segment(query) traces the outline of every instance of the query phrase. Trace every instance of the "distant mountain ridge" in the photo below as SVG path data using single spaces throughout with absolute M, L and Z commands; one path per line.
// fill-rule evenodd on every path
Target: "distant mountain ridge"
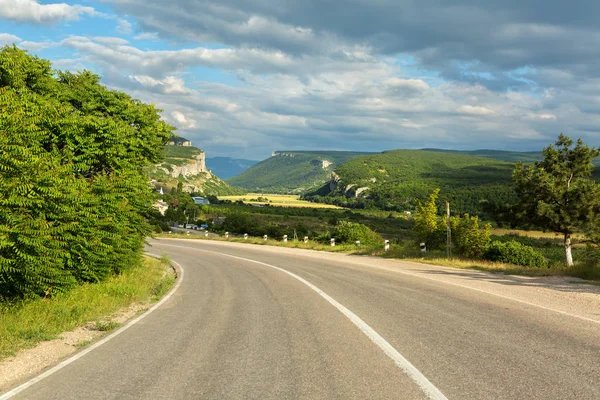
M 302 193 L 321 186 L 329 180 L 334 169 L 345 162 L 354 158 L 375 153 L 361 152 L 329 151 L 276 151 L 271 157 L 252 166 L 238 176 L 227 179 L 228 183 L 252 192 L 275 193 Z
M 212 173 L 218 176 L 222 179 L 227 179 L 239 175 L 252 166 L 260 162 L 256 160 L 240 159 L 225 157 L 210 157 L 206 159 L 206 166 Z

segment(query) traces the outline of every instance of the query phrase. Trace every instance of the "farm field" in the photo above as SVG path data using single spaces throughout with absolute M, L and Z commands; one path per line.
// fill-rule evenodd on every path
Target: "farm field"
M 293 207 L 316 208 L 324 208 L 341 209 L 341 207 L 327 204 L 317 203 L 301 200 L 300 200 L 298 195 L 267 194 L 249 193 L 244 195 L 226 196 L 217 196 L 220 201 L 227 200 L 234 202 L 242 200 L 246 204 L 270 204 L 271 206 L 282 207 Z

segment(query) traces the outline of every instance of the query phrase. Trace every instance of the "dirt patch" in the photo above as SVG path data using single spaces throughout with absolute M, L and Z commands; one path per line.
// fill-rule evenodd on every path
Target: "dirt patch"
M 57 339 L 43 342 L 32 348 L 19 351 L 15 356 L 0 361 L 0 394 L 33 376 L 38 374 L 76 352 L 83 347 L 97 340 L 108 333 L 107 328 L 115 328 L 150 308 L 150 303 L 138 303 L 120 310 L 116 313 L 98 322 L 89 322 L 83 326 L 62 334 Z

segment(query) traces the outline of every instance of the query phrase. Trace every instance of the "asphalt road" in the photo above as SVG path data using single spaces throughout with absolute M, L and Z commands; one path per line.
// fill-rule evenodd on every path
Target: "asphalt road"
M 558 312 L 549 306 L 511 299 L 512 291 L 487 294 L 487 289 L 470 289 L 467 280 L 473 281 L 477 276 L 456 277 L 458 284 L 401 272 L 403 264 L 396 261 L 397 270 L 376 266 L 391 265 L 389 261 L 256 246 L 205 241 L 166 240 L 152 241 L 151 253 L 165 252 L 185 269 L 183 282 L 171 298 L 144 319 L 105 344 L 16 395 L 15 399 L 423 399 L 431 388 L 450 399 L 600 399 L 600 318 L 594 310 L 584 317 L 575 311 Z M 392 349 L 421 374 L 417 379 L 393 358 Z M 350 320 L 353 314 L 366 325 L 362 328 Z M 345 315 L 332 301 L 352 313 Z M 377 338 L 364 329 L 372 329 Z

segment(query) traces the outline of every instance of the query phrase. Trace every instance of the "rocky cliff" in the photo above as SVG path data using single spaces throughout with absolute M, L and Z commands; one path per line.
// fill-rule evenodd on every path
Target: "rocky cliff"
M 180 175 L 186 178 L 190 176 L 197 175 L 201 173 L 211 173 L 206 169 L 205 156 L 204 152 L 199 154 L 195 155 L 190 159 L 184 160 L 182 165 L 179 161 L 177 164 L 168 162 L 173 160 L 167 160 L 167 162 L 157 165 L 157 168 L 163 171 L 168 175 L 173 178 L 178 178 Z

